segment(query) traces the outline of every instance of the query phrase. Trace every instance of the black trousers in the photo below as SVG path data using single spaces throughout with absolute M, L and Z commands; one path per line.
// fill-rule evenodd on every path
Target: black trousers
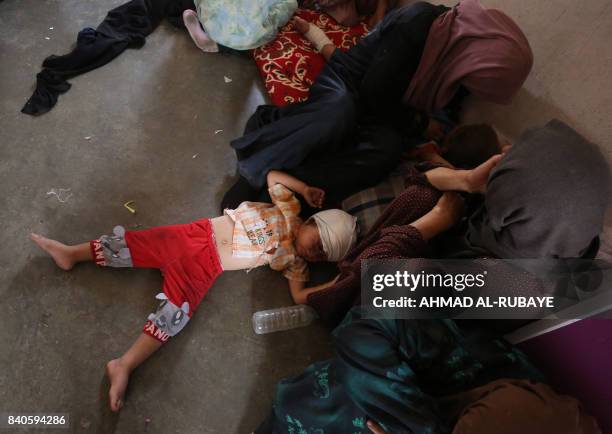
M 351 194 L 380 182 L 399 162 L 406 138 L 420 135 L 428 123 L 428 115 L 401 105 L 401 98 L 419 64 L 431 23 L 448 8 L 423 3 L 417 3 L 391 12 L 381 24 L 347 53 L 337 50 L 312 87 L 308 101 L 283 107 L 260 106 L 249 120 L 243 136 L 231 142 L 238 159 L 238 171 L 242 178 L 224 197 L 221 208 L 233 208 L 245 200 L 264 200 L 267 196 L 260 191 L 264 188 L 267 173 L 271 170 L 284 170 L 311 185 L 323 188 L 327 194 L 327 206 L 337 206 L 340 201 Z

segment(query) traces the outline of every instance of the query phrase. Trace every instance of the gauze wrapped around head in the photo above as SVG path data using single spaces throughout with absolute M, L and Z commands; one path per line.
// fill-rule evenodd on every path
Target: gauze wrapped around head
M 355 244 L 357 236 L 356 218 L 341 210 L 337 209 L 331 209 L 316 213 L 312 216 L 318 228 L 324 251 L 326 253 L 328 261 L 336 262 L 342 259 Z

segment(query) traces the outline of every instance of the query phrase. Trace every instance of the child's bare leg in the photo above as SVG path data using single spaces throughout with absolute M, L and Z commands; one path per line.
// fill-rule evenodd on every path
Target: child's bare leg
M 123 400 L 131 372 L 162 346 L 162 343 L 156 339 L 144 333 L 143 332 L 127 351 L 119 358 L 109 361 L 106 366 L 106 373 L 110 381 L 109 400 L 111 410 L 116 412 L 120 410 L 123 405 Z
M 76 263 L 93 260 L 90 244 L 86 243 L 70 246 L 54 240 L 47 238 L 35 233 L 31 233 L 30 237 L 37 245 L 51 256 L 60 268 L 67 271 L 73 268 Z

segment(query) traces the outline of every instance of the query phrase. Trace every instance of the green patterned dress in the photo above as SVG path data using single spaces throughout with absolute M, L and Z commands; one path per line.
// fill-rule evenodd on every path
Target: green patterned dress
M 450 422 L 441 417 L 437 404 L 437 398 L 483 385 L 500 378 L 516 378 L 542 380 L 541 374 L 529 364 L 523 353 L 506 342 L 484 331 L 475 329 L 461 329 L 451 320 L 383 320 L 361 319 L 359 308 L 354 308 L 334 331 L 336 358 L 313 364 L 297 377 L 282 380 L 278 385 L 272 413 L 254 433 L 295 434 L 371 434 L 366 425 L 368 418 L 378 422 L 390 433 L 403 433 L 436 434 L 450 432 Z
M 199 19 L 203 27 L 213 40 L 219 44 L 238 50 L 244 50 L 256 48 L 273 40 L 277 33 L 279 28 L 285 25 L 293 15 L 297 8 L 297 0 L 291 0 L 194 0 Z

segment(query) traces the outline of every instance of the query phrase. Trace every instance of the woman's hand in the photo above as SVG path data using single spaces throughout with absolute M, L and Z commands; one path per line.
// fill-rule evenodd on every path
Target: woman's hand
M 493 169 L 499 162 L 504 155 L 499 154 L 494 156 L 474 169 L 467 171 L 466 181 L 467 187 L 467 191 L 471 193 L 478 193 L 485 194 L 487 185 L 490 174 Z
M 378 424 L 370 420 L 368 420 L 367 423 L 367 425 L 370 431 L 374 434 L 387 434 L 387 432 L 382 429 Z
M 314 208 L 322 208 L 325 198 L 325 193 L 322 189 L 310 186 L 306 186 L 303 191 L 302 194 L 304 198 L 309 205 Z

